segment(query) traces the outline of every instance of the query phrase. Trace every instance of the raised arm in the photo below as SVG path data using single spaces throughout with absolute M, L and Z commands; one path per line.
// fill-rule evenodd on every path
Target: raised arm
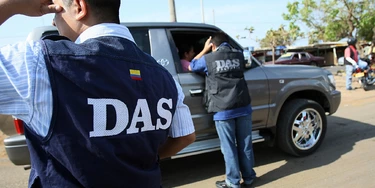
M 0 0 L 0 25 L 2 25 L 6 20 L 15 15 L 18 14 L 29 16 L 41 16 L 50 13 L 57 13 L 63 10 L 62 9 L 62 8 L 53 4 L 52 0 Z

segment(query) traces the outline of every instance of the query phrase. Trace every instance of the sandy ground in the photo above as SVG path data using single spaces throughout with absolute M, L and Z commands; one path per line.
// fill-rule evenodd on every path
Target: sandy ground
M 10 116 L 0 115 L 0 158 L 2 158 L 7 157 L 4 146 L 4 139 L 10 135 L 15 134 L 15 131 L 13 125 L 12 117 Z
M 2 158 L 7 157 L 4 146 L 4 142 L 3 142 L 6 136 L 4 133 L 0 132 L 0 158 Z

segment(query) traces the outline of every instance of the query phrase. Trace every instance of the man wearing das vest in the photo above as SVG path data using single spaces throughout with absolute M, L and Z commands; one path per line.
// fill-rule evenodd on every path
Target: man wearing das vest
M 44 0 L 39 1 L 21 0 L 1 0 L 0 5 L 0 25 L 14 15 L 40 16 L 49 13 L 55 13 L 54 23 L 60 34 L 67 37 L 48 37 L 38 41 L 28 41 L 0 48 L 0 114 L 12 115 L 25 122 L 25 133 L 31 157 L 31 166 L 29 187 L 67 188 L 84 187 L 98 187 L 157 188 L 161 187 L 161 174 L 158 159 L 172 156 L 195 140 L 194 129 L 189 109 L 183 102 L 184 96 L 181 88 L 165 68 L 160 65 L 149 55 L 141 51 L 136 45 L 132 36 L 126 27 L 119 24 L 119 16 L 120 0 L 56 0 L 52 1 Z
M 252 115 L 251 100 L 243 73 L 245 66 L 245 61 L 242 51 L 235 49 L 230 45 L 228 36 L 222 32 L 217 32 L 205 42 L 204 49 L 191 61 L 189 69 L 194 72 L 202 72 L 206 73 L 206 95 L 205 104 L 208 112 L 213 113 L 217 132 L 221 143 L 221 150 L 225 159 L 226 176 L 225 180 L 216 182 L 216 186 L 220 188 L 230 187 L 237 188 L 241 186 L 239 182 L 243 179 L 243 186 L 251 186 L 257 173 L 253 170 L 254 160 L 252 145 L 252 122 L 251 113 Z M 205 54 L 211 50 L 213 52 Z

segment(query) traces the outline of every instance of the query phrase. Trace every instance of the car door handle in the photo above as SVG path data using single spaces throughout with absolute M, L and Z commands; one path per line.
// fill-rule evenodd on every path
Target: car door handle
M 189 91 L 192 97 L 193 96 L 202 96 L 203 94 L 203 89 L 193 89 L 189 90 Z

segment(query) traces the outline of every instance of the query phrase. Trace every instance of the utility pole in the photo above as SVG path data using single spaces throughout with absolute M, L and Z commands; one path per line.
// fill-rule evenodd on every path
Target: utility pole
M 177 22 L 176 13 L 175 7 L 175 3 L 174 0 L 169 0 L 170 16 L 170 21 L 173 22 Z
M 215 25 L 215 10 L 213 8 L 213 25 Z
M 204 12 L 203 0 L 201 0 L 201 7 L 202 19 L 202 23 L 205 23 Z

